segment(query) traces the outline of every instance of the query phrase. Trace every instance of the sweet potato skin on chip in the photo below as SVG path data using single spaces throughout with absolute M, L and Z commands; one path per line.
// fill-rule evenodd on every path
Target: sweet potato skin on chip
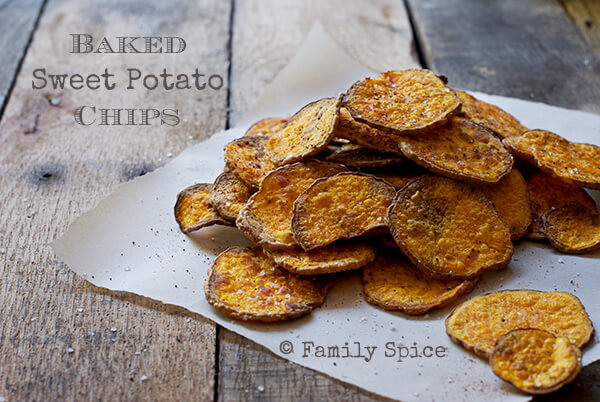
M 271 257 L 264 253 L 260 247 L 233 247 L 222 252 L 215 260 L 210 270 L 205 286 L 205 294 L 209 303 L 225 314 L 240 320 L 270 322 L 287 320 L 307 314 L 324 302 L 329 285 L 327 280 L 293 274 L 277 266 Z
M 412 69 L 400 71 L 388 71 L 375 78 L 366 78 L 353 84 L 344 96 L 344 104 L 354 119 L 379 129 L 388 131 L 398 135 L 416 134 L 445 124 L 448 118 L 460 111 L 461 101 L 445 84 L 445 82 L 429 70 L 421 69 Z
M 560 180 L 540 172 L 532 174 L 528 177 L 527 182 L 533 218 L 531 229 L 528 235 L 530 239 L 540 240 L 546 237 L 544 231 L 542 217 L 544 213 L 559 205 L 571 202 L 577 202 L 597 212 L 597 208 L 594 199 L 584 190 L 580 188 L 566 183 Z
M 513 158 L 498 139 L 487 129 L 461 117 L 453 117 L 447 125 L 416 136 L 406 136 L 398 138 L 398 143 L 405 156 L 416 163 L 437 174 L 464 181 L 488 183 L 495 183 L 511 171 L 513 164 Z
M 362 276 L 363 287 L 366 301 L 387 310 L 397 310 L 412 315 L 421 315 L 433 309 L 447 306 L 456 300 L 462 295 L 471 291 L 477 282 L 478 278 L 471 280 L 456 280 L 444 281 L 433 279 L 425 275 L 415 267 L 411 263 L 399 250 L 383 247 L 378 250 L 376 260 L 363 267 Z
M 247 136 L 235 140 L 227 144 L 224 149 L 224 157 L 227 167 L 233 172 L 245 183 L 252 188 L 257 189 L 265 175 L 277 167 L 268 157 L 265 152 L 266 143 L 269 141 L 268 137 L 260 136 Z
M 397 154 L 391 153 L 384 153 L 364 146 L 353 144 L 342 145 L 340 149 L 327 156 L 325 160 L 332 162 L 339 163 L 351 168 L 387 167 L 388 166 L 398 165 L 404 161 L 403 157 Z
M 502 379 L 509 382 L 522 391 L 532 394 L 546 394 L 556 391 L 576 378 L 581 370 L 581 351 L 564 337 L 558 337 L 551 333 L 540 329 L 518 329 L 509 332 L 499 338 L 489 360 L 493 372 Z
M 600 215 L 594 210 L 588 208 L 578 203 L 568 203 L 559 206 L 547 212 L 543 216 L 543 223 L 546 236 L 552 245 L 557 249 L 565 253 L 574 254 L 590 253 L 600 249 Z
M 223 217 L 230 220 L 235 221 L 240 211 L 245 205 L 249 198 L 252 194 L 252 190 L 235 175 L 230 172 L 225 172 L 218 176 L 210 192 L 210 203 L 218 212 Z
M 216 209 L 209 203 L 210 193 L 213 185 L 206 183 L 200 183 L 188 187 L 179 193 L 177 199 L 174 209 L 175 218 L 182 232 L 187 234 L 205 227 L 217 224 L 232 226 L 232 223 L 220 216 Z
M 593 327 L 584 307 L 576 296 L 565 292 L 546 292 L 522 289 L 497 291 L 475 297 L 457 306 L 445 321 L 446 332 L 452 339 L 478 355 L 489 358 L 498 338 L 514 329 L 533 328 L 545 330 L 559 336 L 567 337 L 570 342 L 579 347 L 588 342 L 593 332 Z
M 260 120 L 249 127 L 244 136 L 261 136 L 270 137 L 276 133 L 283 128 L 289 119 L 285 118 L 267 118 Z
M 322 177 L 330 176 L 345 170 L 343 166 L 328 162 L 310 160 L 283 166 L 268 174 L 263 181 L 260 190 L 251 196 L 247 204 L 240 212 L 236 221 L 236 226 L 247 236 L 256 243 L 268 249 L 287 249 L 294 248 L 297 244 L 292 233 L 292 227 L 293 205 L 298 196 L 316 180 Z
M 398 146 L 395 135 L 360 122 L 354 120 L 346 108 L 340 108 L 339 122 L 335 132 L 335 136 L 347 139 L 357 144 L 383 152 L 397 153 L 398 155 L 402 154 Z
M 490 185 L 477 185 L 477 188 L 481 190 L 492 202 L 496 208 L 500 216 L 509 227 L 513 241 L 523 238 L 529 231 L 532 220 L 532 216 L 526 180 L 518 170 L 513 168 L 511 172 L 502 179 L 498 183 Z
M 496 106 L 480 100 L 462 91 L 454 89 L 454 91 L 461 100 L 462 104 L 461 115 L 476 123 L 485 127 L 493 132 L 497 135 L 502 138 L 518 136 L 529 129 L 522 126 L 518 119 Z
M 270 252 L 276 263 L 287 270 L 294 273 L 304 275 L 309 275 L 333 273 L 351 270 L 358 269 L 367 264 L 375 259 L 376 252 L 374 247 L 365 243 L 355 242 L 349 242 L 341 244 L 334 244 L 315 250 L 308 252 L 300 249 L 288 250 L 279 250 Z
M 347 239 L 371 233 L 377 229 L 386 227 L 385 218 L 386 212 L 394 197 L 395 189 L 384 181 L 373 176 L 360 173 L 343 172 L 331 177 L 317 180 L 295 200 L 292 224 L 292 229 L 294 237 L 304 250 L 310 251 L 330 244 L 339 239 Z
M 393 237 L 400 248 L 420 270 L 434 278 L 443 279 L 469 279 L 477 277 L 485 270 L 495 270 L 503 268 L 509 263 L 513 250 L 509 229 L 499 216 L 497 210 L 482 192 L 466 184 L 438 176 L 423 176 L 399 190 L 388 212 L 387 221 Z
M 311 103 L 305 106 L 293 116 L 289 120 L 286 125 L 269 139 L 266 150 L 271 160 L 277 165 L 281 165 L 303 160 L 318 153 L 325 148 L 333 137 L 338 123 L 341 100 L 341 95 L 336 98 L 325 98 Z
M 506 138 L 502 141 L 513 154 L 520 158 L 528 160 L 546 173 L 563 181 L 577 186 L 595 189 L 600 189 L 600 147 L 589 144 L 571 142 L 564 138 L 554 133 L 542 130 L 533 130 L 525 132 L 522 136 Z

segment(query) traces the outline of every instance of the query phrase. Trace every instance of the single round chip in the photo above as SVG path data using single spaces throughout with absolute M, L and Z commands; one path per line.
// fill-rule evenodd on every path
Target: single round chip
M 328 161 L 342 164 L 348 167 L 358 168 L 379 167 L 384 167 L 397 165 L 403 162 L 404 158 L 397 154 L 386 152 L 381 152 L 361 145 L 353 144 L 349 144 L 341 146 L 340 149 L 332 153 L 325 158 Z
M 477 282 L 478 278 L 471 280 L 453 280 L 445 281 L 433 279 L 425 275 L 415 267 L 411 263 L 398 249 L 378 248 L 376 260 L 363 267 L 362 278 L 365 297 L 368 302 L 387 310 L 396 310 L 413 315 L 424 314 L 432 309 L 444 307 L 452 303 L 462 295 L 471 291 Z
M 322 274 L 339 272 L 356 269 L 360 268 L 374 259 L 376 255 L 375 248 L 365 243 L 355 242 L 348 242 L 329 245 L 320 249 L 311 251 L 305 251 L 300 249 L 271 251 L 270 253 L 278 265 L 296 274 L 307 275 Z
M 347 139 L 357 144 L 383 152 L 388 152 L 400 155 L 402 154 L 398 146 L 397 141 L 395 136 L 387 132 L 357 121 L 353 119 L 347 109 L 340 108 L 339 122 L 335 132 L 335 136 Z
M 388 71 L 373 79 L 366 78 L 353 84 L 344 96 L 344 104 L 354 119 L 379 129 L 386 130 L 399 135 L 416 134 L 445 124 L 449 117 L 460 111 L 461 100 L 446 86 L 444 81 L 429 70 L 421 69 L 411 69 L 400 71 Z
M 477 99 L 465 92 L 453 89 L 462 102 L 461 115 L 476 123 L 485 127 L 493 132 L 497 135 L 502 138 L 518 136 L 528 130 L 526 127 L 522 126 L 518 119 L 496 106 Z
M 578 203 L 568 203 L 557 207 L 547 212 L 543 216 L 543 223 L 546 236 L 552 245 L 557 249 L 565 253 L 575 254 L 590 253 L 600 249 L 600 216 L 597 211 L 586 207 Z
M 417 136 L 406 136 L 398 138 L 398 143 L 405 156 L 418 164 L 435 173 L 460 180 L 474 182 L 495 183 L 511 171 L 513 164 L 513 158 L 498 139 L 487 129 L 461 117 L 453 117 L 447 125 L 427 132 Z
M 570 184 L 600 190 L 600 147 L 595 145 L 580 143 L 574 143 L 556 134 L 542 130 L 532 130 L 526 132 L 521 136 L 505 138 L 503 142 L 515 156 L 529 161 L 548 174 Z
M 497 210 L 482 192 L 466 184 L 438 176 L 424 176 L 413 181 L 399 191 L 388 213 L 387 222 L 393 237 L 400 248 L 420 270 L 434 278 L 443 279 L 468 279 L 478 277 L 483 271 L 501 269 L 509 263 L 513 250 L 509 229 L 499 216 Z
M 492 202 L 498 211 L 499 215 L 509 227 L 511 235 L 513 241 L 523 238 L 529 231 L 532 220 L 532 216 L 526 181 L 518 170 L 513 168 L 511 172 L 500 180 L 498 183 L 489 185 L 477 185 L 477 188 L 481 190 Z
M 270 137 L 282 129 L 285 125 L 289 119 L 285 118 L 267 118 L 260 120 L 249 127 L 244 136 L 261 136 Z
M 283 128 L 269 139 L 266 150 L 270 158 L 275 164 L 280 165 L 300 161 L 318 153 L 325 148 L 333 137 L 339 118 L 339 110 L 341 102 L 341 95 L 336 98 L 325 98 L 311 103 L 305 106 L 293 116 L 289 120 Z
M 298 196 L 316 180 L 322 177 L 332 176 L 346 169 L 342 166 L 334 163 L 310 160 L 283 166 L 271 172 L 264 178 L 260 190 L 251 196 L 247 204 L 240 212 L 236 221 L 237 226 L 247 236 L 256 243 L 268 249 L 286 249 L 293 248 L 298 244 L 293 237 L 292 230 L 293 205 Z
M 382 180 L 370 175 L 359 173 L 343 172 L 334 176 L 317 180 L 295 200 L 292 224 L 292 229 L 294 237 L 304 250 L 313 250 L 328 245 L 339 239 L 347 239 L 371 233 L 380 228 L 386 228 L 385 218 L 386 212 L 393 199 L 395 192 L 393 187 Z
M 375 176 L 386 181 L 397 189 L 401 189 L 414 180 L 420 177 L 421 175 L 414 174 L 400 175 L 389 173 L 377 173 Z
M 531 227 L 528 237 L 532 239 L 540 240 L 545 238 L 542 217 L 544 213 L 559 205 L 571 202 L 576 202 L 581 204 L 588 208 L 598 211 L 594 199 L 584 190 L 578 187 L 565 183 L 558 179 L 552 177 L 540 172 L 532 174 L 527 180 L 528 189 L 533 217 L 533 221 Z
M 514 329 L 534 328 L 548 331 L 556 335 L 568 338 L 570 342 L 579 347 L 588 342 L 593 332 L 593 327 L 584 307 L 576 296 L 565 292 L 546 292 L 522 289 L 497 291 L 475 297 L 457 306 L 447 318 L 445 323 L 447 335 L 467 349 L 483 357 L 489 357 L 498 339 L 503 335 Z
M 235 140 L 227 144 L 224 149 L 224 157 L 227 167 L 233 172 L 245 183 L 252 188 L 258 188 L 262 180 L 268 173 L 277 167 L 268 157 L 265 152 L 266 143 L 270 140 L 266 136 L 247 136 Z
M 307 314 L 315 308 L 323 304 L 328 290 L 328 281 L 313 277 L 299 276 L 289 272 L 277 266 L 271 257 L 264 253 L 260 247 L 233 247 L 222 252 L 215 260 L 209 272 L 205 287 L 205 294 L 208 302 L 223 313 L 234 318 L 246 321 L 259 321 L 268 322 L 289 320 Z
M 176 203 L 174 207 L 175 218 L 182 232 L 187 234 L 205 227 L 217 224 L 231 226 L 233 223 L 221 217 L 215 208 L 209 202 L 210 195 L 213 185 L 206 183 L 200 183 L 188 187 L 178 194 Z
M 545 394 L 553 392 L 574 380 L 581 370 L 581 351 L 564 337 L 558 337 L 551 333 L 540 329 L 518 329 L 509 332 L 499 338 L 491 354 L 489 361 L 493 372 L 502 379 L 512 384 L 520 390 L 532 394 Z
M 252 190 L 234 174 L 230 172 L 225 172 L 218 176 L 210 192 L 210 203 L 218 212 L 224 218 L 235 221 L 240 211 L 245 205 L 252 194 Z

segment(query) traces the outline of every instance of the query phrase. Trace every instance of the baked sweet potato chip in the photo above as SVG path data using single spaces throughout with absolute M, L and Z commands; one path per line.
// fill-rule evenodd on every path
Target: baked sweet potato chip
M 462 91 L 454 89 L 454 91 L 461 100 L 462 104 L 461 114 L 470 120 L 489 129 L 497 135 L 502 138 L 518 136 L 528 130 L 526 127 L 522 126 L 518 119 L 496 106 L 480 100 Z
M 304 250 L 310 251 L 330 244 L 339 239 L 347 239 L 367 234 L 378 228 L 386 227 L 385 218 L 386 212 L 394 197 L 395 189 L 384 181 L 373 176 L 360 173 L 343 172 L 334 176 L 317 180 L 295 200 L 292 224 L 292 229 L 294 237 Z
M 509 229 L 499 216 L 497 210 L 482 192 L 466 184 L 438 176 L 424 176 L 413 181 L 398 191 L 387 217 L 388 226 L 396 242 L 400 248 L 420 270 L 434 278 L 443 279 L 470 279 L 479 276 L 483 271 L 501 269 L 509 263 L 513 250 Z
M 567 337 L 570 342 L 579 347 L 588 342 L 593 332 L 593 327 L 584 307 L 576 296 L 565 292 L 545 292 L 533 290 L 505 290 L 485 294 L 471 299 L 456 307 L 446 320 L 446 331 L 449 336 L 467 349 L 472 351 L 481 356 L 489 357 L 498 339 L 503 335 L 514 329 L 534 328 L 545 330 L 559 336 Z
M 398 190 L 404 187 L 411 182 L 422 175 L 411 174 L 403 175 L 394 174 L 390 173 L 378 173 L 374 176 L 384 180 L 393 186 Z
M 421 69 L 413 69 L 400 71 L 388 71 L 375 78 L 366 78 L 353 84 L 346 93 L 344 97 L 344 105 L 355 120 L 365 123 L 373 127 L 392 132 L 399 135 L 416 134 L 445 124 L 448 118 L 460 111 L 461 101 L 445 84 L 445 82 L 429 70 Z
M 240 211 L 236 224 L 248 237 L 256 243 L 268 249 L 290 249 L 297 245 L 292 233 L 292 225 L 293 207 L 295 199 L 316 180 L 322 177 L 332 176 L 346 169 L 342 166 L 334 163 L 310 160 L 283 166 L 271 172 L 264 178 L 260 190 L 251 196 L 245 207 Z
M 551 333 L 540 329 L 518 329 L 509 332 L 499 338 L 489 360 L 493 372 L 502 379 L 509 382 L 522 391 L 532 394 L 546 394 L 556 391 L 576 378 L 581 370 L 581 351 L 564 337 L 558 337 Z
M 267 118 L 260 120 L 249 127 L 244 136 L 261 136 L 270 137 L 276 133 L 283 128 L 289 119 L 285 118 Z
M 358 168 L 383 167 L 397 165 L 403 162 L 404 158 L 398 154 L 381 152 L 361 145 L 353 144 L 346 144 L 325 158 L 328 161 L 342 164 L 348 167 Z
M 460 180 L 474 182 L 495 183 L 511 171 L 513 164 L 513 158 L 498 139 L 488 130 L 466 119 L 459 117 L 453 117 L 447 125 L 416 136 L 404 136 L 398 138 L 398 143 L 405 156 L 418 164 L 435 173 Z
M 476 185 L 492 202 L 496 208 L 500 216 L 508 226 L 510 230 L 512 240 L 518 240 L 528 234 L 532 220 L 532 216 L 527 186 L 526 182 L 522 175 L 518 170 L 513 168 L 511 172 L 500 180 L 498 183 L 490 185 Z
M 180 228 L 183 233 L 190 233 L 207 226 L 218 224 L 231 226 L 232 223 L 221 217 L 215 208 L 209 203 L 210 193 L 213 185 L 206 183 L 200 183 L 188 187 L 179 193 L 177 199 L 174 209 L 175 218 Z
M 235 221 L 240 211 L 245 205 L 249 198 L 252 194 L 252 190 L 234 174 L 230 172 L 225 172 L 218 176 L 210 192 L 210 203 L 218 212 L 224 218 Z
M 444 281 L 433 279 L 425 275 L 410 263 L 410 262 L 399 250 L 382 247 L 378 250 L 376 260 L 363 267 L 362 278 L 365 297 L 368 302 L 387 310 L 396 310 L 413 315 L 424 314 L 432 309 L 444 307 L 452 303 L 462 295 L 471 291 L 478 280 L 454 280 Z
M 307 314 L 324 302 L 328 288 L 327 280 L 310 277 L 296 275 L 277 266 L 271 257 L 264 253 L 260 247 L 233 247 L 222 252 L 215 260 L 210 270 L 205 286 L 205 294 L 209 303 L 225 314 L 240 320 L 270 322 L 287 320 Z
M 315 155 L 325 148 L 333 137 L 339 118 L 339 110 L 341 102 L 341 95 L 336 98 L 324 98 L 306 105 L 292 117 L 281 130 L 270 138 L 267 145 L 267 152 L 272 161 L 278 165 L 286 164 L 303 160 L 310 156 Z
M 565 183 L 558 179 L 552 177 L 540 172 L 530 175 L 527 180 L 528 189 L 533 217 L 531 228 L 528 237 L 532 239 L 540 240 L 545 238 L 542 217 L 544 213 L 559 205 L 571 202 L 577 202 L 597 212 L 596 203 L 584 189 Z
M 252 188 L 257 189 L 262 180 L 268 173 L 277 167 L 268 157 L 265 152 L 265 147 L 270 138 L 263 136 L 247 136 L 235 140 L 227 144 L 224 149 L 224 157 L 227 167 L 233 172 L 245 183 Z
M 347 109 L 340 108 L 339 122 L 335 132 L 335 136 L 347 139 L 354 143 L 383 152 L 388 152 L 402 155 L 396 140 L 396 136 L 387 132 L 357 121 L 353 119 Z
M 525 132 L 522 136 L 505 138 L 503 142 L 515 156 L 529 161 L 546 173 L 565 182 L 578 186 L 596 189 L 600 189 L 600 147 L 589 144 L 571 142 L 556 134 L 542 130 L 533 130 Z
M 578 203 L 568 203 L 557 207 L 547 212 L 543 216 L 543 223 L 546 236 L 552 245 L 557 249 L 565 253 L 575 254 L 590 253 L 600 249 L 600 216 L 597 211 L 586 207 Z
M 358 269 L 370 262 L 375 258 L 376 254 L 374 247 L 365 243 L 355 242 L 349 242 L 345 243 L 333 244 L 317 250 L 309 251 L 305 251 L 300 249 L 271 251 L 270 253 L 278 265 L 288 270 L 297 274 L 308 275 L 332 273 Z

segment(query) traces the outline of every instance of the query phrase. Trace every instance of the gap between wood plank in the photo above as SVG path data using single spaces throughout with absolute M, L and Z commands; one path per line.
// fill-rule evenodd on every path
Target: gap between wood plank
M 4 114 L 5 109 L 10 99 L 19 74 L 21 70 L 23 62 L 26 56 L 33 39 L 34 34 L 38 27 L 40 21 L 45 9 L 48 0 L 43 0 L 39 10 L 33 26 L 29 34 L 27 41 L 15 70 L 4 100 L 0 108 L 0 122 Z
M 409 23 L 410 23 L 413 40 L 414 49 L 417 55 L 418 61 L 422 68 L 430 68 L 430 62 L 426 59 L 424 51 L 422 47 L 421 35 L 414 21 L 414 15 L 408 0 L 403 0 L 404 7 L 405 7 L 408 18 Z

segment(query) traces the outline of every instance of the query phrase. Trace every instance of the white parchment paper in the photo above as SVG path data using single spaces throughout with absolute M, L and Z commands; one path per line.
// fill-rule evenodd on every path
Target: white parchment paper
M 237 127 L 214 135 L 208 140 L 189 148 L 164 167 L 123 185 L 91 211 L 78 218 L 64 235 L 52 245 L 55 252 L 72 270 L 97 286 L 132 292 L 191 310 L 266 347 L 284 358 L 384 396 L 406 400 L 516 400 L 528 398 L 494 376 L 486 362 L 451 342 L 445 333 L 444 324 L 449 308 L 421 317 L 412 317 L 375 308 L 363 300 L 361 285 L 356 274 L 343 275 L 332 289 L 324 306 L 306 317 L 282 324 L 249 324 L 231 320 L 211 308 L 204 298 L 203 285 L 208 267 L 218 252 L 232 245 L 245 245 L 249 242 L 234 228 L 210 227 L 188 237 L 179 231 L 172 212 L 177 193 L 188 185 L 198 182 L 212 182 L 223 169 L 222 149 L 226 143 L 242 135 L 248 124 L 262 117 L 288 116 L 311 100 L 343 92 L 353 81 L 374 74 L 347 56 L 317 25 L 311 32 L 296 56 L 272 83 L 256 106 Z M 572 292 L 581 299 L 596 327 L 600 324 L 600 308 L 596 289 L 600 281 L 600 254 L 577 256 L 561 255 L 545 244 L 524 241 L 517 245 L 513 260 L 505 271 L 487 274 L 469 297 L 496 289 L 526 288 Z M 475 93 L 482 99 L 498 105 L 516 116 L 528 127 L 549 129 L 573 140 L 600 144 L 600 116 L 514 99 Z M 600 347 L 595 337 L 584 350 L 584 365 L 600 358 Z M 321 346 L 334 357 L 317 357 Z M 333 346 L 338 346 L 339 358 L 334 352 Z M 591 192 L 598 202 L 599 193 Z

